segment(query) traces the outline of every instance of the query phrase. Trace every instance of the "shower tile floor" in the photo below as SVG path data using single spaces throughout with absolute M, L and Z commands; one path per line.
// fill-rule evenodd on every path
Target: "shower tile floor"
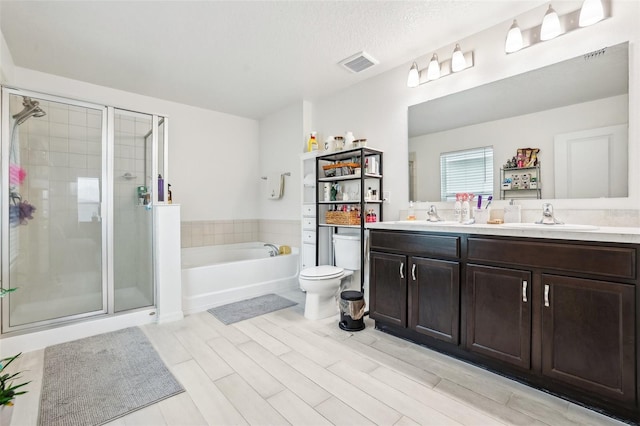
M 185 392 L 111 422 L 109 426 L 132 425 L 227 425 L 231 424 L 360 425 L 624 425 L 618 421 L 425 348 L 374 330 L 372 320 L 366 319 L 367 328 L 361 332 L 351 333 L 339 330 L 336 318 L 313 322 L 303 318 L 304 294 L 298 290 L 280 294 L 298 302 L 296 306 L 227 326 L 206 312 L 189 315 L 184 320 L 160 325 L 153 324 L 142 327 L 164 361 L 185 388 Z M 23 354 L 19 368 L 26 369 L 25 378 L 32 381 L 28 393 L 19 397 L 13 411 L 12 426 L 36 425 L 43 364 L 43 350 Z

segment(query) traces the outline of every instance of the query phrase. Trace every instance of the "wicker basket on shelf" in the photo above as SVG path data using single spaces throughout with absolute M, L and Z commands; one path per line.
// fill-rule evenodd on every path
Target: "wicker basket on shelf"
M 356 168 L 360 168 L 360 164 L 356 163 L 352 163 L 338 163 L 326 165 L 322 166 L 326 177 L 345 176 L 354 174 Z
M 359 212 L 355 210 L 351 211 L 328 211 L 325 216 L 326 224 L 343 225 L 360 225 L 360 219 Z

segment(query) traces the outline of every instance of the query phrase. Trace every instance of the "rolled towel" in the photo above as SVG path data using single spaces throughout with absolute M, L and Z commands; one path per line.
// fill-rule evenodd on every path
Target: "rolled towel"
M 283 245 L 279 247 L 279 253 L 280 255 L 291 254 L 291 247 L 286 245 Z

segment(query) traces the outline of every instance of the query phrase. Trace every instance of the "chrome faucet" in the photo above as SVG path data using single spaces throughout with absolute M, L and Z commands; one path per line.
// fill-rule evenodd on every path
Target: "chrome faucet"
M 553 207 L 551 203 L 544 203 L 542 207 L 543 208 L 542 217 L 539 221 L 535 222 L 538 224 L 552 225 L 555 224 L 562 224 L 564 223 L 556 218 L 555 219 Z
M 268 247 L 269 251 L 270 257 L 273 257 L 278 256 L 279 252 L 279 250 L 278 246 L 271 244 L 264 244 L 265 247 Z
M 431 222 L 435 222 L 442 221 L 444 220 L 438 216 L 436 205 L 431 205 L 428 210 L 427 214 L 428 216 L 427 221 Z

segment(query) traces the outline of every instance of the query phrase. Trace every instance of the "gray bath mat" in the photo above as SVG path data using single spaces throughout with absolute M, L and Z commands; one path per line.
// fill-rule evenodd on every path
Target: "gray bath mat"
M 266 295 L 209 309 L 208 312 L 213 315 L 222 322 L 227 325 L 254 317 L 286 308 L 292 306 L 297 305 L 297 303 L 283 297 L 273 294 Z
M 140 328 L 135 327 L 90 337 L 45 348 L 44 361 L 44 371 L 38 425 L 43 426 L 101 425 L 117 418 L 184 391 L 182 387 L 168 370 Z

